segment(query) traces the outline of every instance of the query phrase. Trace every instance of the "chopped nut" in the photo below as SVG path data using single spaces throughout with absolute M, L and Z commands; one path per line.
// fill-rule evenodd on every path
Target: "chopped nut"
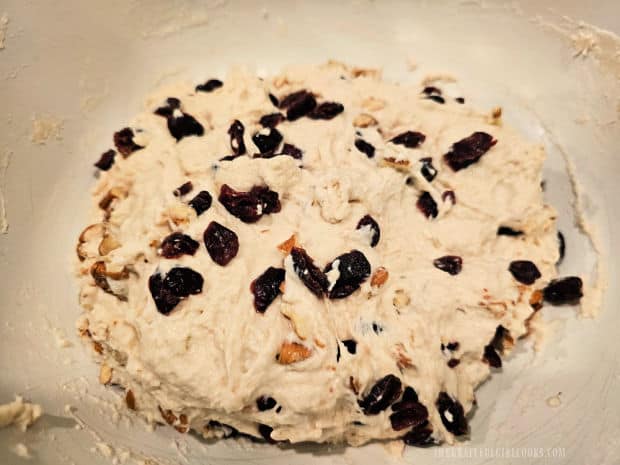
M 401 370 L 405 368 L 410 368 L 414 367 L 414 366 L 410 357 L 406 355 L 406 349 L 402 343 L 398 343 L 395 347 L 395 356 L 397 360 L 397 365 Z
M 274 87 L 278 89 L 282 88 L 286 85 L 291 84 L 287 76 L 282 76 L 282 75 L 274 78 L 273 83 Z
M 403 172 L 408 172 L 410 163 L 409 160 L 405 160 L 397 159 L 393 157 L 384 157 L 382 160 L 384 166 L 389 166 Z
M 76 252 L 78 257 L 80 261 L 84 261 L 87 258 L 93 258 L 97 255 L 93 252 L 89 254 L 88 244 L 101 237 L 104 235 L 105 229 L 104 224 L 99 223 L 88 226 L 84 229 L 80 235 L 78 241 L 76 248 Z
M 168 208 L 166 213 L 168 218 L 177 226 L 182 224 L 187 223 L 193 218 L 197 216 L 195 210 L 188 205 L 181 203 L 177 203 Z
M 93 344 L 93 348 L 95 352 L 99 354 L 103 354 L 103 346 L 98 342 L 94 341 Z
M 349 379 L 349 386 L 355 395 L 358 395 L 359 393 L 359 389 L 360 387 L 358 381 L 352 376 L 350 376 Z
M 167 424 L 172 425 L 177 421 L 177 417 L 176 416 L 172 411 L 173 410 L 163 410 L 160 405 L 158 408 L 162 417 L 166 422 Z
M 115 296 L 122 301 L 127 301 L 127 296 L 113 289 L 108 281 L 108 277 L 115 280 L 123 279 L 127 279 L 129 275 L 125 268 L 119 271 L 115 270 L 108 272 L 106 265 L 103 261 L 98 261 L 93 264 L 90 269 L 91 276 L 94 278 L 95 284 L 105 292 Z
M 531 295 L 529 301 L 530 304 L 532 308 L 536 311 L 540 310 L 543 306 L 543 294 L 542 290 L 535 290 Z
M 125 198 L 127 196 L 127 192 L 124 188 L 118 187 L 113 187 L 108 192 L 101 200 L 99 203 L 99 207 L 103 210 L 110 212 L 109 211 L 113 201 L 117 199 Z
M 296 246 L 296 234 L 292 234 L 291 237 L 282 243 L 278 245 L 278 250 L 279 250 L 287 254 L 287 255 L 291 252 L 292 248 Z
M 410 302 L 410 297 L 406 294 L 404 290 L 400 289 L 399 289 L 395 291 L 393 301 L 393 305 L 398 309 L 400 309 L 406 307 Z
M 374 97 L 367 97 L 362 103 L 362 107 L 365 109 L 369 111 L 376 111 L 380 110 L 384 108 L 386 103 L 384 100 Z
M 188 419 L 186 415 L 185 414 L 181 414 L 179 417 L 179 420 L 182 425 L 187 425 L 188 423 Z
M 182 426 L 176 425 L 178 426 L 174 426 L 175 430 L 179 431 L 178 432 L 183 434 L 187 433 L 187 432 L 189 428 L 186 426 Z
M 319 339 L 318 338 L 314 338 L 314 343 L 320 348 L 325 348 L 325 343 Z
M 112 377 L 112 368 L 108 365 L 105 363 L 103 363 L 100 368 L 99 378 L 99 382 L 104 385 L 109 383 L 111 381 Z
M 348 71 L 349 69 L 348 65 L 337 60 L 331 59 L 329 59 L 326 64 L 325 66 L 328 68 L 333 68 L 340 69 L 344 71 Z
M 354 67 L 351 69 L 351 73 L 354 78 L 361 77 L 370 77 L 374 79 L 380 78 L 382 73 L 379 69 L 373 68 L 366 68 Z
M 389 276 L 389 272 L 383 267 L 379 267 L 373 274 L 371 278 L 371 286 L 376 287 L 381 287 L 387 280 Z
M 136 404 L 135 397 L 132 391 L 133 390 L 127 390 L 125 398 L 126 404 L 128 408 L 132 410 L 136 410 Z
M 304 320 L 298 313 L 297 314 L 292 306 L 287 304 L 283 304 L 280 310 L 282 315 L 291 321 L 294 330 L 298 337 L 302 340 L 306 340 L 310 332 Z
M 378 124 L 377 120 L 372 116 L 366 113 L 361 113 L 357 115 L 353 121 L 353 126 L 360 128 L 366 128 L 372 126 L 374 126 Z
M 489 118 L 489 123 L 495 125 L 501 125 L 502 112 L 502 108 L 500 107 L 496 107 L 492 109 L 491 114 Z
M 117 280 L 128 279 L 130 270 L 126 267 L 122 265 L 112 264 L 108 264 L 105 272 L 106 276 L 112 279 Z
M 99 245 L 98 252 L 99 250 L 99 255 L 104 256 L 110 252 L 120 247 L 121 245 L 115 238 L 115 237 L 107 233 L 103 238 Z
M 285 365 L 296 363 L 304 360 L 310 357 L 312 353 L 311 349 L 310 349 L 303 345 L 295 342 L 284 342 L 281 347 L 277 359 L 278 363 Z

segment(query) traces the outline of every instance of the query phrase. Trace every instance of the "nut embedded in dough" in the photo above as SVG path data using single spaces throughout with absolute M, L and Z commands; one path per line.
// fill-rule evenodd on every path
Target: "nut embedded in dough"
M 362 102 L 362 107 L 368 111 L 378 111 L 384 109 L 386 104 L 385 100 L 370 96 L 363 101 Z
M 366 128 L 371 126 L 375 126 L 379 123 L 372 115 L 365 113 L 359 113 L 353 121 L 353 126 L 360 128 Z
M 99 378 L 99 382 L 104 385 L 109 384 L 112 378 L 112 373 L 113 371 L 111 367 L 105 363 L 103 363 L 100 368 Z
M 389 276 L 389 272 L 383 267 L 379 267 L 373 274 L 371 278 L 371 286 L 376 287 L 381 287 L 387 280 Z
M 303 345 L 295 342 L 284 342 L 281 347 L 277 359 L 278 363 L 284 365 L 293 364 L 304 360 L 310 357 L 312 353 L 311 349 L 310 349 Z

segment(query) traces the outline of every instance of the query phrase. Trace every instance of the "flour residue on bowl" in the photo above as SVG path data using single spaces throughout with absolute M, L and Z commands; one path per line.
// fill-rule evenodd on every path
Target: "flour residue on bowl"
M 25 402 L 21 396 L 16 396 L 15 401 L 0 405 L 0 428 L 14 425 L 24 433 L 42 414 L 43 412 L 41 405 Z
M 49 140 L 55 139 L 56 140 L 62 140 L 62 132 L 64 124 L 64 120 L 51 115 L 43 115 L 41 116 L 35 116 L 32 118 L 31 141 L 36 144 L 41 145 L 45 144 Z
M 6 174 L 9 164 L 11 155 L 11 151 L 4 151 L 0 153 L 0 234 L 6 234 L 8 231 L 8 223 L 6 209 L 5 192 L 6 178 Z
M 9 17 L 7 13 L 3 13 L 0 17 L 0 50 L 4 49 L 5 48 L 5 44 L 9 22 Z

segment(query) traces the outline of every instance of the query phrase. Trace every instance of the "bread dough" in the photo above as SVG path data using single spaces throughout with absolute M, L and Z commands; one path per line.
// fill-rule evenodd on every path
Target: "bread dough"
M 373 439 L 397 439 L 415 428 L 420 436 L 432 429 L 432 440 L 452 442 L 462 431 L 460 406 L 465 414 L 473 408 L 475 388 L 488 377 L 496 356 L 509 353 L 511 342 L 528 333 L 532 293 L 554 278 L 559 255 L 554 209 L 544 203 L 540 178 L 545 155 L 542 145 L 530 143 L 495 117 L 480 113 L 450 97 L 442 104 L 420 88 L 382 81 L 380 73 L 331 62 L 323 66 L 291 67 L 276 77 L 263 79 L 243 70 L 233 69 L 218 88 L 203 93 L 187 82 L 164 88 L 147 99 L 144 111 L 132 122 L 133 142 L 142 147 L 125 157 L 117 153 L 110 170 L 101 172 L 93 192 L 92 225 L 80 236 L 80 301 L 85 311 L 78 325 L 102 366 L 101 382 L 125 386 L 129 405 L 153 421 L 170 423 L 184 433 L 191 428 L 209 437 L 236 432 L 274 440 L 363 443 Z M 300 280 L 290 255 L 277 247 L 294 235 L 295 244 L 304 249 L 320 269 L 351 250 L 360 251 L 371 265 L 371 275 L 348 298 L 319 298 Z M 262 116 L 281 111 L 270 101 L 269 93 L 280 99 L 303 88 L 313 93 L 318 102 L 340 102 L 345 110 L 328 120 L 303 117 L 276 125 L 284 141 L 302 150 L 303 156 L 252 157 L 259 152 L 251 137 L 263 129 L 258 123 Z M 149 278 L 158 272 L 163 276 L 174 267 L 189 267 L 203 277 L 202 291 L 184 297 L 167 315 L 159 312 L 149 291 Z M 278 193 L 281 209 L 248 224 L 231 214 L 217 198 L 224 184 L 242 192 L 263 185 Z M 498 141 L 475 163 L 454 172 L 444 157 L 456 142 L 482 131 Z M 238 235 L 239 251 L 224 267 L 213 262 L 202 235 L 213 220 Z M 262 313 L 255 310 L 250 284 L 270 267 L 285 269 L 284 291 Z M 170 96 L 181 100 L 168 119 L 191 115 L 204 128 L 203 134 L 174 139 L 165 118 L 154 113 Z M 195 253 L 168 260 L 157 253 L 162 240 L 176 230 L 200 243 Z M 412 387 L 428 415 L 428 424 L 421 421 L 419 405 L 399 417 L 394 407 L 368 404 L 398 401 L 405 386 Z M 517 281 L 508 268 L 516 260 L 534 261 L 540 275 L 531 286 Z M 230 161 L 219 161 L 239 147 L 239 140 L 232 145 L 228 131 L 235 118 L 243 124 L 246 154 Z M 408 130 L 422 133 L 426 138 L 416 149 L 389 141 Z M 200 216 L 187 204 L 199 191 L 209 191 L 214 201 Z M 463 268 L 453 275 L 433 265 L 436 258 L 460 256 Z M 356 227 L 367 214 L 380 226 L 380 241 L 372 248 L 372 227 Z M 105 263 L 107 292 L 94 282 L 92 268 L 94 263 Z M 436 217 L 427 217 L 418 207 L 422 195 L 436 205 Z M 344 270 L 337 262 L 327 274 L 331 291 Z M 430 158 L 437 173 L 431 182 L 423 175 L 424 158 Z M 358 138 L 375 147 L 371 159 L 355 146 Z M 192 191 L 179 197 L 172 192 L 190 180 Z M 524 233 L 517 236 L 496 234 L 501 227 Z M 375 276 L 380 267 L 387 271 L 387 281 Z M 384 378 L 384 392 L 373 386 Z M 293 363 L 285 354 L 288 349 L 294 351 Z M 407 425 L 395 431 L 394 422 Z
M 0 428 L 6 427 L 12 425 L 17 426 L 21 431 L 25 431 L 31 425 L 41 416 L 43 412 L 41 406 L 37 404 L 33 404 L 28 402 L 24 402 L 22 397 L 16 396 L 15 401 L 5 404 L 0 405 Z

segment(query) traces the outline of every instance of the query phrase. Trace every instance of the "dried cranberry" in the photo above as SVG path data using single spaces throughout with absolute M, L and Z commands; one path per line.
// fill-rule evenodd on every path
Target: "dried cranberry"
M 502 353 L 504 349 L 504 343 L 507 339 L 512 341 L 509 330 L 501 325 L 496 326 L 496 331 L 493 338 L 490 343 L 490 345 Z
M 283 155 L 288 155 L 296 159 L 301 159 L 303 155 L 303 154 L 302 150 L 293 145 L 288 143 L 284 143 L 280 153 Z
M 165 315 L 170 313 L 182 299 L 178 296 L 174 295 L 164 284 L 165 279 L 161 274 L 157 273 L 150 276 L 148 286 L 149 284 L 149 290 L 155 303 L 157 310 L 161 313 Z
M 583 295 L 582 289 L 583 285 L 582 280 L 578 277 L 567 277 L 563 278 L 552 280 L 543 291 L 544 299 L 553 305 L 574 304 L 578 302 Z
M 308 115 L 311 119 L 319 119 L 328 120 L 332 119 L 344 111 L 344 107 L 342 104 L 334 102 L 323 102 L 314 108 Z
M 442 91 L 438 88 L 434 86 L 426 86 L 423 90 L 422 92 L 427 95 L 433 95 L 431 94 L 441 95 L 442 93 Z
M 459 401 L 450 397 L 446 392 L 441 392 L 436 401 L 436 406 L 439 412 L 443 424 L 449 432 L 457 436 L 467 434 L 468 430 L 468 424 L 464 414 L 463 408 Z
M 389 416 L 392 428 L 396 431 L 400 431 L 407 428 L 414 427 L 414 428 L 425 422 L 428 418 L 428 411 L 424 405 L 418 402 L 411 402 L 407 407 L 396 411 Z
M 356 228 L 357 230 L 368 227 L 372 233 L 370 245 L 371 247 L 375 247 L 378 243 L 380 239 L 380 228 L 377 222 L 369 215 L 365 215 L 358 223 Z
M 448 190 L 443 192 L 441 197 L 443 202 L 445 202 L 450 201 L 453 205 L 456 204 L 456 199 L 455 192 L 451 190 Z
M 233 152 L 235 156 L 239 156 L 246 153 L 246 147 L 244 141 L 244 126 L 239 120 L 235 120 L 228 129 L 228 133 L 230 137 L 230 145 Z
M 195 87 L 195 90 L 201 92 L 211 92 L 214 90 L 223 86 L 223 82 L 221 80 L 215 79 L 209 79 L 208 81 L 203 84 L 200 84 Z
M 375 147 L 371 144 L 360 138 L 357 138 L 354 144 L 357 149 L 361 152 L 365 154 L 368 158 L 373 158 L 375 155 Z
M 453 352 L 458 350 L 460 346 L 459 342 L 451 342 L 447 344 L 446 347 L 448 350 Z
M 437 205 L 435 201 L 429 192 L 425 191 L 419 197 L 416 205 L 419 210 L 428 218 L 433 218 L 437 217 L 438 213 L 438 209 Z
M 258 431 L 261 436 L 268 442 L 273 444 L 273 443 L 277 442 L 271 438 L 271 433 L 273 432 L 273 428 L 267 425 L 263 424 L 259 424 L 258 427 Z
M 167 120 L 167 124 L 170 134 L 178 141 L 185 137 L 192 136 L 202 136 L 204 133 L 204 128 L 194 117 L 186 113 L 180 112 L 180 115 L 178 114 L 179 110 L 175 110 Z
M 352 251 L 339 256 L 326 266 L 324 272 L 327 273 L 332 270 L 332 267 L 338 262 L 339 275 L 336 283 L 332 285 L 328 295 L 329 299 L 338 299 L 347 297 L 357 290 L 364 281 L 370 276 L 371 268 L 370 264 L 362 252 L 353 249 Z
M 377 381 L 366 396 L 362 399 L 357 401 L 365 415 L 375 415 L 386 409 L 400 397 L 402 390 L 402 385 L 400 379 L 394 375 L 390 374 Z
M 310 113 L 316 106 L 316 99 L 312 94 L 304 90 L 303 90 L 287 95 L 280 103 L 280 108 L 287 108 L 287 118 L 290 122 L 296 120 Z
M 460 359 L 452 358 L 450 359 L 449 359 L 447 363 L 448 367 L 453 368 L 454 368 L 460 364 Z
M 440 104 L 444 104 L 445 102 L 445 98 L 439 95 L 434 95 L 434 94 L 432 95 L 428 95 L 426 98 Z
M 223 437 L 226 438 L 235 437 L 239 435 L 239 431 L 235 428 L 231 426 L 224 424 L 214 420 L 210 420 L 206 426 L 210 429 L 214 429 L 214 428 L 218 429 L 223 433 Z
M 207 191 L 202 190 L 193 199 L 189 201 L 188 205 L 196 211 L 197 215 L 200 215 L 211 207 L 212 202 L 212 198 L 211 194 Z
M 160 247 L 162 256 L 169 259 L 174 258 L 178 258 L 184 254 L 193 256 L 199 247 L 199 243 L 187 235 L 178 232 L 174 232 L 165 238 L 162 242 Z
M 483 358 L 491 367 L 497 368 L 501 368 L 502 364 L 501 358 L 492 344 L 489 344 L 484 347 L 484 351 Z
M 169 97 L 166 100 L 166 104 L 158 108 L 154 112 L 154 114 L 164 117 L 168 117 L 172 116 L 174 109 L 180 109 L 181 103 L 179 99 L 174 97 Z
M 493 146 L 498 142 L 492 136 L 484 132 L 475 132 L 471 135 L 453 144 L 451 150 L 444 155 L 444 159 L 453 171 L 458 171 L 478 162 L 481 157 Z
M 419 160 L 422 162 L 421 173 L 428 182 L 432 182 L 436 176 L 438 172 L 432 163 L 432 158 L 426 157 Z
M 509 266 L 509 270 L 510 272 L 516 280 L 524 284 L 529 285 L 533 284 L 537 279 L 541 277 L 541 273 L 533 262 L 525 260 L 519 260 L 515 261 L 512 261 Z
M 93 165 L 103 171 L 107 171 L 111 168 L 114 163 L 115 156 L 117 152 L 111 149 L 102 154 L 99 160 Z
M 228 155 L 223 157 L 218 160 L 220 161 L 232 161 L 242 156 L 240 155 L 236 155 L 232 154 L 234 155 Z
M 431 435 L 432 435 L 432 428 L 429 422 L 426 421 L 421 424 L 408 432 L 403 436 L 403 441 L 406 445 L 413 446 L 424 446 L 428 445 L 433 442 Z
M 395 144 L 402 145 L 408 148 L 415 148 L 422 144 L 425 141 L 426 137 L 425 135 L 419 132 L 415 131 L 407 131 L 400 134 L 391 139 L 390 142 Z
M 252 140 L 261 153 L 262 154 L 270 152 L 275 152 L 278 147 L 283 140 L 283 136 L 277 129 L 273 128 L 268 128 L 256 133 L 252 136 Z M 262 133 L 268 131 L 266 134 Z
M 124 128 L 114 134 L 114 143 L 118 151 L 125 157 L 129 156 L 132 153 L 145 147 L 143 147 L 137 144 L 133 141 L 134 133 L 130 128 Z
M 257 407 L 259 411 L 264 411 L 272 409 L 276 406 L 277 402 L 271 397 L 261 396 L 256 399 L 256 401 Z
M 285 269 L 270 267 L 268 269 L 251 283 L 250 289 L 254 296 L 254 306 L 257 312 L 264 313 L 269 306 L 281 292 L 280 287 L 285 278 Z
M 351 354 L 356 354 L 357 342 L 353 339 L 342 340 L 343 345 L 347 348 L 347 351 Z
M 214 262 L 224 267 L 238 254 L 239 244 L 238 238 L 235 232 L 214 221 L 212 221 L 206 229 L 204 233 L 204 240 L 207 251 Z
M 179 302 L 190 295 L 201 293 L 204 281 L 201 275 L 192 269 L 185 267 L 174 267 L 163 277 L 160 272 L 153 274 L 149 279 L 149 289 L 159 312 L 165 315 L 169 314 Z
M 174 190 L 173 193 L 174 196 L 179 197 L 183 196 L 189 193 L 193 189 L 193 185 L 191 181 L 187 181 L 187 182 L 183 184 Z
M 269 93 L 268 96 L 270 101 L 275 107 L 279 107 L 279 102 L 277 98 L 271 93 Z
M 460 273 L 462 269 L 462 258 L 458 256 L 448 255 L 447 256 L 443 256 L 434 260 L 433 265 L 437 268 L 452 275 L 456 275 Z
M 405 402 L 414 402 L 418 401 L 418 396 L 416 392 L 411 386 L 407 386 L 404 390 L 403 392 L 402 401 Z
M 521 236 L 524 234 L 522 231 L 516 230 L 506 226 L 500 226 L 497 231 L 497 235 L 502 235 L 506 236 L 515 237 Z
M 262 116 L 259 121 L 260 125 L 266 128 L 273 128 L 275 127 L 286 119 L 284 115 L 280 113 L 273 113 L 267 114 Z
M 329 285 L 327 277 L 314 263 L 313 259 L 308 255 L 304 249 L 296 247 L 293 247 L 291 251 L 291 256 L 293 264 L 293 269 L 300 279 L 308 289 L 318 297 L 321 298 L 326 291 Z
M 301 90 L 294 92 L 287 95 L 281 100 L 277 106 L 280 108 L 286 109 L 287 108 L 297 101 L 304 98 L 309 92 L 305 90 Z M 278 99 L 274 97 L 275 101 Z
M 221 188 L 218 200 L 219 200 L 229 213 L 247 223 L 253 223 L 259 220 L 262 215 L 279 212 L 281 208 L 278 193 L 270 190 L 267 186 L 255 186 L 248 192 L 237 191 L 225 184 Z
M 557 265 L 559 265 L 563 260 L 565 255 L 565 251 L 566 245 L 564 235 L 559 230 L 557 234 L 558 242 L 559 258 L 556 264 Z

